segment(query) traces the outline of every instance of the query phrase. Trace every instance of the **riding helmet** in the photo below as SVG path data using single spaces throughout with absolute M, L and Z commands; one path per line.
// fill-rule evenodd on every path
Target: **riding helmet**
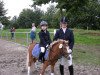
M 60 21 L 60 23 L 66 24 L 68 21 L 67 17 L 62 17 Z
M 48 23 L 45 21 L 41 21 L 40 26 L 42 26 L 46 25 L 47 27 Z

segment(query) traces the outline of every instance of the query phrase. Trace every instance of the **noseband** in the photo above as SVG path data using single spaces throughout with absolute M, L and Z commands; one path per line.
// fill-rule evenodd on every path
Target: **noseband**
M 63 41 L 63 46 L 61 52 L 61 56 L 67 57 L 68 55 L 66 46 L 69 46 L 65 44 L 69 43 L 68 42 L 64 40 Z

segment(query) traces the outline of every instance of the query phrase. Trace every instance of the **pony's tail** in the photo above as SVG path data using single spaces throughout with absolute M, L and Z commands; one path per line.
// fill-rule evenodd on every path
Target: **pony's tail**
M 26 62 L 26 68 L 28 68 L 29 62 L 29 48 L 30 44 L 28 47 L 27 55 Z
M 27 51 L 27 57 L 26 64 L 26 68 L 28 68 L 29 58 L 29 53 Z

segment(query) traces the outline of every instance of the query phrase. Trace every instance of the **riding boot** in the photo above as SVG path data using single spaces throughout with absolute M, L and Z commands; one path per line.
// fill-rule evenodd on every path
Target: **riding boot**
M 72 65 L 68 67 L 70 75 L 74 75 L 74 72 L 73 65 Z
M 60 64 L 59 69 L 60 67 L 60 74 L 63 75 L 64 75 L 64 66 Z
M 39 62 L 42 62 L 43 54 L 44 53 L 40 52 L 39 57 Z
M 40 52 L 39 58 L 39 62 L 44 63 L 45 59 L 44 57 L 45 53 Z
M 42 63 L 44 63 L 45 59 L 44 57 L 45 53 L 43 53 L 42 56 Z

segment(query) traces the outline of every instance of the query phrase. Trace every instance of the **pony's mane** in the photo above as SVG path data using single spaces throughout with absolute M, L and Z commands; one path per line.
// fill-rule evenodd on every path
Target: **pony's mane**
M 58 44 L 60 45 L 60 44 L 63 44 L 64 45 L 63 43 L 68 43 L 68 41 L 65 40 L 59 39 L 57 41 L 54 41 L 50 44 L 49 60 L 57 60 L 59 58 L 59 55 L 60 55 L 60 50 L 58 50 L 57 46 L 56 48 L 52 48 Z M 57 49 L 56 48 L 57 48 Z M 59 48 L 60 49 L 60 48 Z
M 56 40 L 58 41 L 54 41 L 50 44 L 50 48 L 53 48 L 51 47 L 55 45 L 59 42 L 64 42 L 62 41 L 68 42 L 68 41 L 60 39 Z

